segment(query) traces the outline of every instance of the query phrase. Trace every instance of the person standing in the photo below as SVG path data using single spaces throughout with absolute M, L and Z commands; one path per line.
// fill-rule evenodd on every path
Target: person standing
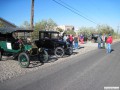
M 104 33 L 102 36 L 102 48 L 106 49 L 105 48 L 105 43 L 106 35 Z
M 111 53 L 111 45 L 113 41 L 111 34 L 110 33 L 106 41 L 107 45 L 107 49 L 106 47 L 107 50 L 107 53 Z
M 102 40 L 100 35 L 99 34 L 97 39 L 98 45 L 98 49 L 102 48 L 101 47 L 101 44 Z
M 78 37 L 79 36 L 75 35 L 74 40 L 74 48 L 77 49 L 78 49 Z
M 73 48 L 73 37 L 71 33 L 69 37 L 70 43 L 70 44 Z
M 84 37 L 81 33 L 80 38 L 81 45 L 82 44 L 84 44 Z
M 67 40 L 68 36 L 66 35 L 64 35 L 63 40 L 65 43 Z

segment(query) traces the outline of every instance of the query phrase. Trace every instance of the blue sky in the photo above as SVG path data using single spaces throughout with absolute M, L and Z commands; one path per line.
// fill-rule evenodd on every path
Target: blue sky
M 66 3 L 79 11 L 79 15 L 78 15 L 74 13 L 62 6 L 61 6 L 53 1 L 54 0 L 35 0 L 35 4 L 34 10 L 35 8 L 34 17 L 34 23 L 35 23 L 42 20 L 43 19 L 47 19 L 51 18 L 52 19 L 59 25 L 72 25 L 76 27 L 77 28 L 84 26 L 89 27 L 95 27 L 99 24 L 106 24 L 114 28 L 115 29 L 117 29 L 117 26 L 120 25 L 120 0 L 56 0 L 56 1 L 61 3 L 61 1 L 65 2 Z M 26 21 L 30 22 L 31 4 L 31 0 L 0 0 L 0 17 L 4 18 L 4 19 L 9 21 L 19 26 L 23 24 L 24 21 Z M 95 23 L 88 21 L 91 20 L 95 22 Z M 85 18 L 81 17 L 81 15 L 85 17 Z M 89 19 L 89 20 L 84 19 L 86 18 Z

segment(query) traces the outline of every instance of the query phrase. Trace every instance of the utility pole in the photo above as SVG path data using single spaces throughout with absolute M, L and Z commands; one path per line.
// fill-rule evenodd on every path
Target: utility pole
M 32 4 L 31 2 L 31 28 L 33 31 L 34 27 L 34 23 L 33 25 L 34 19 L 34 0 L 31 0 Z

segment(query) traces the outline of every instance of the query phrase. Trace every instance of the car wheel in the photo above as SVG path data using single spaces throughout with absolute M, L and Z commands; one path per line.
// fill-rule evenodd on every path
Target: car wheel
M 42 50 L 39 54 L 39 59 L 41 63 L 46 63 L 48 60 L 48 54 L 46 50 Z
M 57 47 L 54 52 L 57 58 L 58 57 L 63 57 L 64 53 L 64 49 L 60 47 Z
M 0 62 L 2 59 L 2 54 L 0 50 Z
M 68 55 L 71 55 L 73 52 L 73 48 L 72 47 L 68 47 L 66 51 L 67 56 Z
M 29 57 L 26 53 L 22 52 L 24 53 L 20 53 L 18 57 L 18 60 L 21 67 L 26 68 L 28 67 L 30 63 Z

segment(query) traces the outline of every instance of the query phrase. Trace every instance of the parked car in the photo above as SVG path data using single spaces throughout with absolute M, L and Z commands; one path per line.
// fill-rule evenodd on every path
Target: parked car
M 49 55 L 53 54 L 57 56 L 58 57 L 63 57 L 64 53 L 65 54 L 71 55 L 73 52 L 73 48 L 69 45 L 71 44 L 68 44 L 62 40 L 61 36 L 60 38 L 60 33 L 57 31 L 39 31 L 39 40 L 36 40 L 35 42 L 37 46 L 37 47 L 41 48 L 45 48 L 48 52 L 48 54 L 51 54 Z
M 32 47 L 32 44 L 31 43 L 27 41 L 27 36 L 25 35 L 29 35 L 27 34 L 31 32 L 34 30 L 29 30 L 18 28 L 12 28 L 8 27 L 10 28 L 0 28 L 0 60 L 2 60 L 2 56 L 13 56 L 13 57 L 18 59 L 20 66 L 25 68 L 29 66 L 30 62 L 31 56 L 35 56 L 37 55 L 39 59 L 39 60 L 43 62 L 48 60 L 48 55 L 46 51 L 42 48 L 40 48 Z M 17 36 L 18 32 L 20 33 L 24 33 L 22 34 L 24 35 L 22 39 L 19 39 L 15 36 Z
M 92 41 L 96 43 L 97 41 L 97 37 L 98 39 L 99 34 L 92 34 Z

